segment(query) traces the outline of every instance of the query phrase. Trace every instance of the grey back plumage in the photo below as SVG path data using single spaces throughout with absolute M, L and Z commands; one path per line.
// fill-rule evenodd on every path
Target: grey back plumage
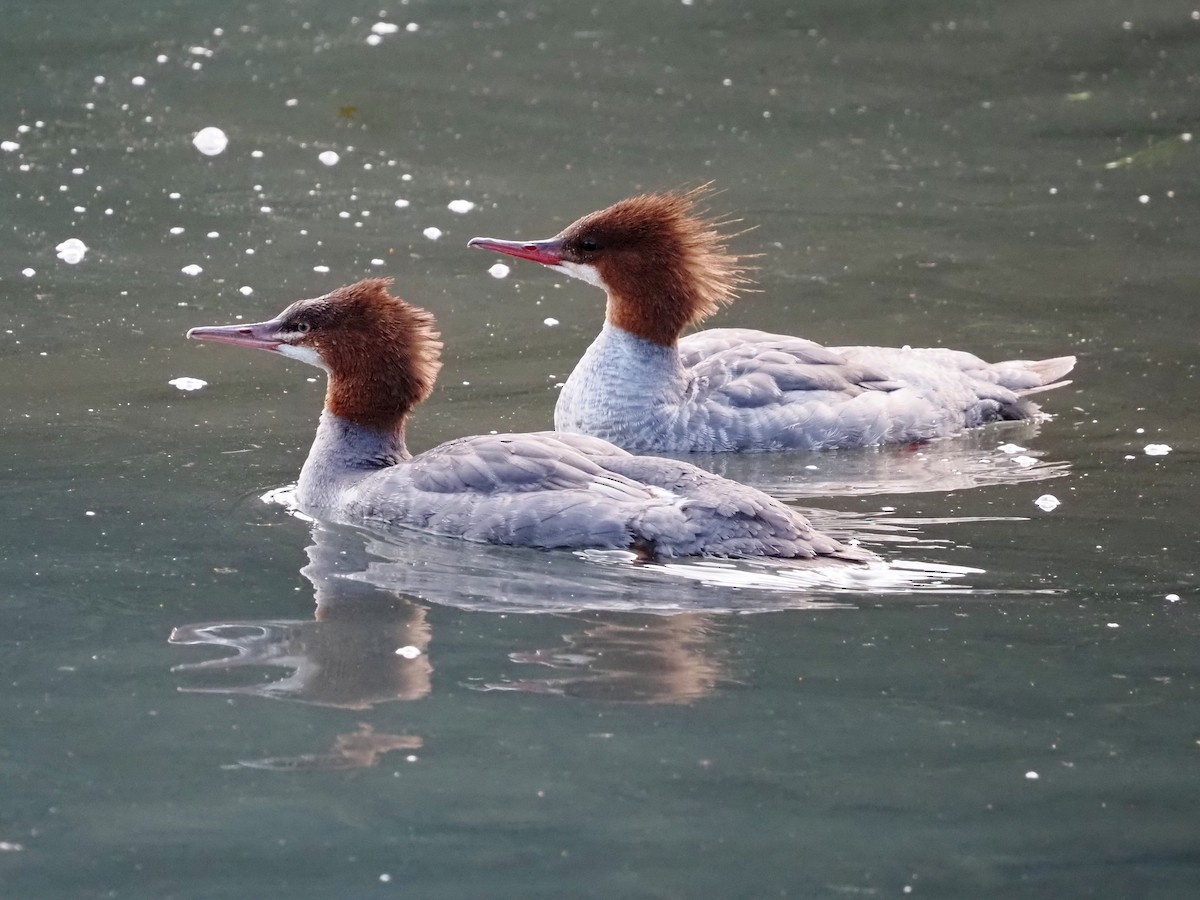
M 686 336 L 674 347 L 659 345 L 607 324 L 567 381 L 556 408 L 556 428 L 592 434 L 637 452 L 823 449 L 918 441 L 951 434 L 996 420 L 1030 418 L 1039 411 L 1028 395 L 1055 387 L 1074 364 L 1074 357 L 990 364 L 969 353 L 942 349 L 855 347 L 827 348 L 808 340 L 746 329 L 713 329 Z
M 384 528 L 408 527 L 480 542 L 547 548 L 632 549 L 646 556 L 770 556 L 800 559 L 826 557 L 849 562 L 870 561 L 874 554 L 841 544 L 815 531 L 799 513 L 757 491 L 676 460 L 634 456 L 593 437 L 550 432 L 475 436 L 453 440 L 412 458 L 404 458 L 370 472 L 346 464 L 337 447 L 352 441 L 360 455 L 369 451 L 370 434 L 325 412 L 319 436 L 301 479 L 299 501 L 313 515 Z

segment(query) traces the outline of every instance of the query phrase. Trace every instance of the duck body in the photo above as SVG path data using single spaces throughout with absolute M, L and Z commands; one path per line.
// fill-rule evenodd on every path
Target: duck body
M 410 528 L 470 541 L 537 548 L 628 549 L 643 557 L 665 558 L 703 555 L 867 562 L 878 559 L 870 552 L 840 543 L 814 530 L 803 515 L 760 492 L 678 460 L 636 456 L 596 437 L 551 432 L 479 435 L 449 441 L 413 457 L 405 445 L 407 413 L 432 390 L 440 345 L 429 314 L 387 294 L 385 280 L 372 279 L 293 304 L 267 323 L 192 328 L 190 337 L 274 351 L 325 368 L 330 380 L 317 433 L 297 484 L 299 508 L 315 518 L 386 530 Z
M 450 441 L 412 457 L 388 434 L 354 424 L 325 411 L 297 487 L 299 507 L 314 517 L 385 529 L 410 528 L 476 542 L 542 548 L 631 549 L 646 557 L 715 556 L 769 556 L 807 559 L 825 555 L 847 561 L 866 561 L 872 554 L 842 545 L 816 532 L 801 515 L 764 494 L 677 460 L 635 456 L 597 438 L 550 432 L 470 436 Z
M 599 436 L 635 452 L 802 450 L 848 448 L 932 439 L 997 420 L 1028 418 L 1040 413 L 1029 395 L 1061 386 L 1075 362 L 1074 357 L 988 363 L 970 353 L 934 348 L 826 347 L 799 337 L 731 327 L 684 334 L 732 300 L 745 281 L 740 259 L 728 251 L 718 223 L 702 218 L 694 208 L 702 189 L 684 194 L 652 194 L 631 198 L 580 218 L 553 238 L 529 242 L 476 237 L 468 245 L 534 261 L 603 289 L 607 297 L 604 327 L 565 383 L 554 413 L 557 429 Z
M 671 345 L 659 344 L 607 323 L 564 384 L 554 411 L 557 430 L 597 436 L 633 452 L 698 452 L 838 449 L 929 440 L 995 421 L 1029 418 L 1039 413 L 1028 395 L 1057 386 L 1054 382 L 1071 369 L 1073 358 L 989 363 L 970 353 L 939 348 L 826 347 L 803 338 L 738 328 L 711 329 L 687 335 Z

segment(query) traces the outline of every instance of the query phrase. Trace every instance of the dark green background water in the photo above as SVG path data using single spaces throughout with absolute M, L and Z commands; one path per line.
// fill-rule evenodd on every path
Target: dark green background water
M 827 2 L 387 3 L 399 32 L 366 44 L 381 4 L 0 1 L 0 139 L 19 146 L 0 152 L 0 383 L 4 384 L 0 537 L 0 896 L 17 898 L 476 897 L 1193 897 L 1200 882 L 1197 561 L 1197 154 L 1200 12 L 1176 2 Z M 411 425 L 414 450 L 469 432 L 548 428 L 556 388 L 600 325 L 602 296 L 527 263 L 492 279 L 493 257 L 464 249 L 470 236 L 546 237 L 580 214 L 637 191 L 713 180 L 713 208 L 757 226 L 734 243 L 757 259 L 759 289 L 719 319 L 828 342 L 947 345 L 999 358 L 1078 354 L 1075 384 L 1046 398 L 1053 422 L 984 432 L 920 449 L 707 462 L 825 510 L 817 516 L 894 558 L 984 570 L 904 593 L 891 584 L 765 592 L 737 569 L 721 583 L 578 558 L 316 530 L 259 497 L 296 477 L 321 400 L 317 373 L 293 362 L 182 341 L 188 326 L 267 318 L 288 302 L 370 274 L 395 275 L 398 293 L 437 314 L 447 345 L 440 387 Z M 224 154 L 202 157 L 191 136 L 212 124 L 230 136 Z M 74 236 L 91 248 L 76 266 L 55 259 L 55 245 Z M 1042 463 L 1024 471 L 998 446 L 1023 446 Z M 193 394 L 167 384 L 182 375 L 209 382 Z M 1045 492 L 1063 501 L 1051 514 L 1033 504 Z

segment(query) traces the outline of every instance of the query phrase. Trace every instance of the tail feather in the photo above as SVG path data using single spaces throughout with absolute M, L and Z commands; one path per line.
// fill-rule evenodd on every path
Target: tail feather
M 1017 365 L 1029 372 L 1037 375 L 1042 386 L 1031 391 L 1046 390 L 1069 383 L 1063 380 L 1066 375 L 1071 372 L 1076 363 L 1076 356 L 1063 356 L 1033 361 L 1020 361 L 1002 365 Z
M 1060 388 L 1071 384 L 1073 380 L 1065 379 L 1047 384 L 1045 384 L 1031 388 L 1020 390 L 1016 392 L 1019 396 L 1024 397 Z
M 1039 406 L 1028 397 L 1063 387 L 1071 383 L 1069 379 L 1062 378 L 1072 370 L 1076 362 L 1074 355 L 1039 360 L 1011 360 L 998 364 L 995 368 L 1019 374 L 1006 386 L 1016 397 L 1015 402 L 1011 400 L 1001 405 L 998 417 L 1002 419 L 1015 420 L 1037 418 L 1042 415 Z

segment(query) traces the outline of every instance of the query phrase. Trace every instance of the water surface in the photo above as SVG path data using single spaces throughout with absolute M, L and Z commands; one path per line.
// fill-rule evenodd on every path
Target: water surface
M 0 895 L 18 897 L 884 897 L 1187 897 L 1198 882 L 1196 524 L 1197 159 L 1194 141 L 1200 14 L 1171 2 L 945 3 L 405 3 L 387 5 L 5 3 L 0 60 L 0 376 L 4 379 L 0 767 Z M 410 426 L 415 451 L 467 432 L 548 428 L 556 389 L 601 323 L 602 296 L 527 263 L 492 278 L 493 257 L 464 249 L 470 236 L 546 237 L 581 214 L 637 191 L 712 182 L 714 210 L 753 225 L 734 245 L 757 258 L 757 288 L 717 322 L 784 331 L 830 343 L 943 344 L 998 358 L 1079 355 L 1074 385 L 1045 397 L 1051 421 L 988 429 L 923 447 L 818 455 L 702 459 L 717 471 L 761 484 L 906 567 L 889 584 L 783 584 L 754 566 L 642 567 L 619 558 L 482 549 L 409 534 L 393 539 L 306 523 L 263 495 L 294 481 L 320 408 L 319 372 L 265 355 L 183 343 L 188 326 L 269 317 L 286 303 L 370 274 L 395 276 L 398 293 L 436 313 L 448 347 L 439 388 Z M 222 153 L 205 157 L 191 140 L 206 125 L 229 137 Z M 70 237 L 90 248 L 77 264 L 55 257 Z M 190 393 L 168 383 L 183 376 L 207 382 Z

